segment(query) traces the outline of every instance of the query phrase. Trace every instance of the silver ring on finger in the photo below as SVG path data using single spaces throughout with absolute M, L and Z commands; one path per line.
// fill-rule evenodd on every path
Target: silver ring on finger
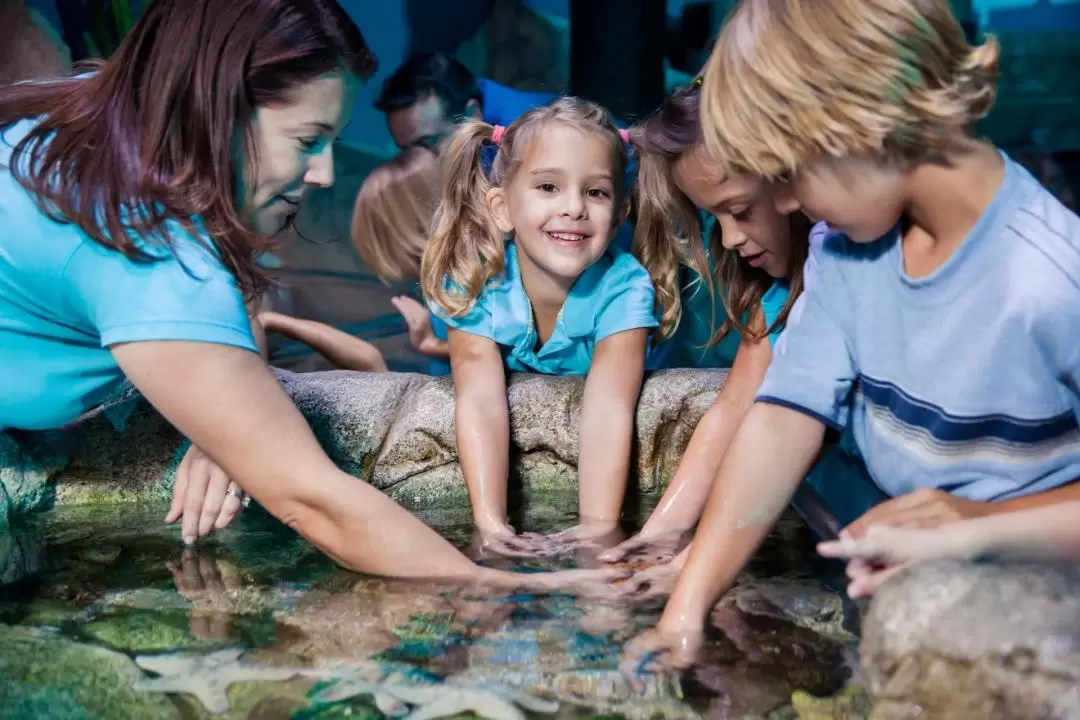
M 226 492 L 227 496 L 235 497 L 239 499 L 241 503 L 241 507 L 245 508 L 249 506 L 251 502 L 251 498 L 244 492 L 234 487 L 229 487 Z

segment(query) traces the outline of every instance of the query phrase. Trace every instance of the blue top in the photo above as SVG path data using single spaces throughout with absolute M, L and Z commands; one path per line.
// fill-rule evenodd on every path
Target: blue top
M 521 280 L 515 242 L 507 241 L 506 246 L 506 269 L 504 275 L 488 285 L 466 315 L 457 317 L 444 316 L 448 325 L 452 328 L 488 338 L 498 343 L 508 370 L 556 375 L 587 375 L 595 346 L 601 340 L 617 333 L 638 328 L 655 328 L 659 325 L 655 313 L 655 293 L 648 273 L 633 256 L 612 246 L 577 279 L 558 315 L 552 335 L 539 350 L 532 308 Z
M 892 497 L 921 488 L 935 488 L 978 501 L 1001 500 L 1045 491 L 1080 478 L 1080 342 L 1080 220 L 1017 164 L 1005 156 L 1005 178 L 988 209 L 946 263 L 927 277 L 913 278 L 905 273 L 898 229 L 870 244 L 858 244 L 821 224 L 813 230 L 805 290 L 793 310 L 757 400 L 788 406 L 838 428 L 851 422 L 855 441 L 876 483 Z
M 492 125 L 509 126 L 522 114 L 535 107 L 546 105 L 557 98 L 559 94 L 551 93 L 522 91 L 502 85 L 490 79 L 481 77 L 477 79 L 482 98 L 482 115 L 485 122 Z
M 34 120 L 24 120 L 4 131 L 0 143 L 0 352 L 3 370 L 0 375 L 0 428 L 42 429 L 55 428 L 71 422 L 106 398 L 125 379 L 108 347 L 120 343 L 159 340 L 184 340 L 224 344 L 257 351 L 242 297 L 233 278 L 216 257 L 174 222 L 167 226 L 184 266 L 172 256 L 152 264 L 139 264 L 88 239 L 76 225 L 55 223 L 36 206 L 34 197 L 15 181 L 9 169 L 12 147 L 34 127 Z
M 672 346 L 666 363 L 666 367 L 730 368 L 733 364 L 741 339 L 741 334 L 733 328 L 715 346 L 705 346 L 728 316 L 722 302 L 710 295 L 706 285 L 694 271 L 686 267 L 683 280 L 683 312 L 679 327 L 675 335 L 667 344 Z M 762 297 L 761 305 L 767 329 L 772 327 L 782 311 L 790 295 L 787 279 L 775 281 Z M 710 270 L 715 268 L 708 241 L 715 219 L 709 214 L 702 218 L 702 238 Z M 781 326 L 768 335 L 770 345 L 774 347 L 783 330 Z M 743 317 L 742 322 L 747 323 L 750 317 Z M 717 292 L 725 292 L 725 288 L 717 288 Z

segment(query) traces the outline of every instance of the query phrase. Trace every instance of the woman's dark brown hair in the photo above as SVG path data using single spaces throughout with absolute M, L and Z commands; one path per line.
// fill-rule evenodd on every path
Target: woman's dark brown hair
M 26 118 L 41 120 L 14 148 L 10 165 L 14 177 L 35 196 L 42 210 L 58 221 L 75 223 L 93 240 L 143 264 L 162 257 L 155 247 L 173 248 L 164 223 L 175 219 L 196 237 L 195 222 L 201 223 L 220 257 L 246 295 L 256 294 L 264 282 L 254 258 L 268 243 L 243 222 L 238 206 L 238 183 L 248 168 L 239 167 L 238 139 L 243 138 L 248 158 L 255 159 L 250 127 L 256 107 L 287 103 L 291 90 L 326 73 L 344 70 L 364 80 L 375 71 L 375 60 L 359 30 L 335 0 L 153 0 L 111 59 L 92 64 L 93 74 L 0 88 L 0 131 Z
M 790 295 L 772 327 L 747 327 L 744 318 L 752 314 L 774 281 L 765 271 L 751 267 L 736 253 L 722 247 L 719 224 L 715 225 L 708 243 L 716 268 L 711 275 L 700 251 L 702 230 L 697 208 L 677 187 L 672 176 L 673 165 L 683 155 L 701 146 L 702 136 L 699 115 L 701 82 L 697 78 L 690 86 L 674 91 L 655 113 L 630 131 L 631 140 L 639 156 L 639 169 L 636 204 L 635 246 L 671 246 L 675 239 L 688 246 L 687 255 L 695 259 L 692 264 L 701 276 L 714 298 L 718 295 L 728 317 L 707 344 L 714 345 L 733 329 L 756 339 L 765 337 L 784 326 L 793 305 L 803 288 L 802 268 L 807 256 L 810 224 L 802 213 L 791 213 L 791 252 L 788 279 Z

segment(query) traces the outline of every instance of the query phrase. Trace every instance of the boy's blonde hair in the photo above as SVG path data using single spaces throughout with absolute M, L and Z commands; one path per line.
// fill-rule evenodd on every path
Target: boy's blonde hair
M 491 188 L 509 184 L 534 139 L 542 129 L 553 123 L 562 123 L 596 135 L 611 144 L 616 210 L 624 196 L 628 162 L 627 150 L 609 113 L 594 103 L 576 97 L 563 97 L 550 104 L 527 111 L 504 131 L 497 146 L 492 146 L 493 127 L 479 120 L 465 121 L 450 138 L 443 152 L 443 196 L 436 215 L 433 234 L 423 255 L 421 280 L 424 296 L 454 317 L 466 314 L 489 282 L 505 270 L 504 238 L 487 208 L 486 197 Z M 657 304 L 662 310 L 661 330 L 665 337 L 674 331 L 681 307 L 678 291 L 678 257 L 672 253 L 648 247 L 638 258 L 649 272 L 656 289 Z M 490 173 L 484 168 L 485 151 L 494 153 Z
M 675 163 L 682 157 L 695 151 L 701 144 L 700 104 L 701 96 L 700 77 L 689 86 L 674 91 L 654 113 L 629 132 L 639 159 L 639 172 L 635 200 L 636 208 L 635 247 L 683 247 L 684 261 L 697 272 L 713 300 L 712 334 L 706 346 L 714 346 L 732 329 L 748 337 L 760 339 L 783 327 L 803 287 L 802 269 L 808 252 L 809 223 L 800 212 L 789 215 L 791 253 L 789 264 L 789 297 L 772 326 L 750 327 L 743 319 L 760 305 L 765 294 L 775 280 L 762 270 L 753 268 L 739 258 L 739 252 L 723 248 L 719 225 L 714 226 L 708 241 L 716 269 L 711 271 L 705 254 L 698 209 L 677 186 L 672 175 Z M 718 329 L 715 316 L 716 298 L 724 308 L 727 317 Z
M 406 150 L 391 160 L 375 168 L 363 182 L 356 199 L 351 225 L 352 240 L 360 255 L 384 282 L 415 280 L 419 278 L 421 261 L 439 199 L 440 188 L 438 158 L 428 148 L 417 147 Z
M 1000 49 L 993 37 L 977 48 L 969 45 L 946 0 L 742 0 L 726 22 L 707 64 L 702 107 L 703 134 L 707 149 L 728 171 L 772 178 L 795 171 L 814 159 L 862 154 L 878 157 L 904 168 L 949 151 L 958 132 L 970 132 L 976 122 L 988 113 L 993 104 Z

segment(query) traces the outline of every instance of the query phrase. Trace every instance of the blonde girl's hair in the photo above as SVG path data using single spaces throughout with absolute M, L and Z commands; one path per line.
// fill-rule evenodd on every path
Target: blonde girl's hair
M 976 122 L 987 114 L 994 103 L 1000 48 L 993 37 L 978 47 L 969 45 L 946 0 L 743 0 L 733 11 L 718 38 L 706 67 L 701 113 L 707 150 L 729 171 L 773 178 L 797 171 L 811 160 L 856 155 L 873 156 L 902 167 L 940 158 L 951 149 L 959 132 L 970 133 Z
M 576 97 L 563 97 L 550 104 L 527 111 L 503 131 L 496 147 L 492 147 L 493 127 L 479 120 L 466 120 L 449 139 L 443 151 L 443 194 L 436 216 L 432 236 L 423 255 L 421 280 L 424 296 L 453 317 L 467 313 L 488 283 L 505 269 L 504 238 L 487 209 L 486 195 L 495 186 L 507 186 L 539 131 L 553 123 L 562 123 L 596 135 L 609 143 L 613 160 L 612 172 L 615 184 L 615 202 L 620 204 L 627 187 L 628 150 L 608 112 L 594 103 Z M 670 316 L 673 309 L 678 312 L 678 261 L 661 254 L 638 256 L 652 278 L 663 317 L 661 331 L 665 337 L 674 331 L 677 320 L 673 323 Z M 484 167 L 484 155 L 493 151 L 490 173 Z
M 749 327 L 744 320 L 758 305 L 775 280 L 768 274 L 747 264 L 737 253 L 723 248 L 719 225 L 715 225 L 708 241 L 716 269 L 711 270 L 705 255 L 698 210 L 686 195 L 679 190 L 673 178 L 673 167 L 679 158 L 700 148 L 702 136 L 699 115 L 702 82 L 699 76 L 690 86 L 677 90 L 666 99 L 659 109 L 629 132 L 640 162 L 636 196 L 635 247 L 678 247 L 685 262 L 700 275 L 714 301 L 719 300 L 727 316 L 717 330 L 715 312 L 712 320 L 713 334 L 706 346 L 716 345 L 732 329 L 746 336 L 760 339 L 783 327 L 794 303 L 802 289 L 802 268 L 807 255 L 810 224 L 801 213 L 790 214 L 791 254 L 788 277 L 790 295 L 774 323 L 768 327 Z
M 377 276 L 386 283 L 419 279 L 422 254 L 427 243 L 441 188 L 438 159 L 435 153 L 425 147 L 413 147 L 372 170 L 361 186 L 356 199 L 351 224 L 351 240 L 361 256 L 372 268 Z

